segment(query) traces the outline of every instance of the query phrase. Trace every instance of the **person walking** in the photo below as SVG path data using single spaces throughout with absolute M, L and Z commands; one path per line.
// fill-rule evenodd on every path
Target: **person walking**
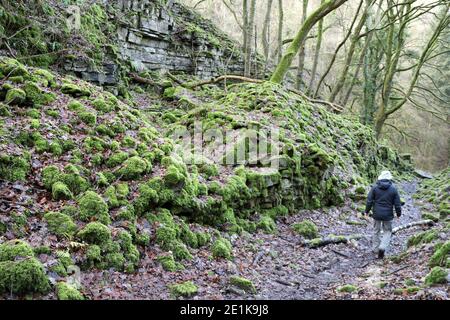
M 376 183 L 371 189 L 368 195 L 365 211 L 365 215 L 369 215 L 371 209 L 373 213 L 372 216 L 374 220 L 374 231 L 372 241 L 373 251 L 378 254 L 378 258 L 382 259 L 390 243 L 392 234 L 392 221 L 394 218 L 394 207 L 398 219 L 401 215 L 401 202 L 399 194 L 396 188 L 392 182 L 392 174 L 388 171 L 382 171 Z

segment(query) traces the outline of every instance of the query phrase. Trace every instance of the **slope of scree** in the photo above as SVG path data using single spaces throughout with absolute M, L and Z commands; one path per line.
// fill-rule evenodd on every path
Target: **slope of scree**
M 230 243 L 218 232 L 187 221 L 206 223 L 230 232 L 262 230 L 273 233 L 275 226 L 274 219 L 300 208 L 313 208 L 338 204 L 347 196 L 357 197 L 364 192 L 364 187 L 383 166 L 398 171 L 407 171 L 409 167 L 388 147 L 377 145 L 370 130 L 353 121 L 329 113 L 269 84 L 233 86 L 228 92 L 212 88 L 194 93 L 171 87 L 165 91 L 165 99 L 177 99 L 179 110 L 161 115 L 168 131 L 163 134 L 152 125 L 152 115 L 118 99 L 101 88 L 68 76 L 63 77 L 42 69 L 27 67 L 13 59 L 0 57 L 0 207 L 0 293 L 46 293 L 54 287 L 59 298 L 83 298 L 74 285 L 63 281 L 74 264 L 84 270 L 93 268 L 135 272 L 147 245 L 157 245 L 168 253 L 158 258 L 164 269 L 174 271 L 182 269 L 184 260 L 192 258 L 192 249 L 210 245 L 213 257 L 230 258 Z M 188 165 L 174 152 L 176 144 L 169 138 L 174 128 L 190 127 L 195 119 L 210 128 L 227 128 L 232 134 L 224 153 L 233 152 L 242 141 L 237 135 L 238 129 L 253 126 L 261 128 L 280 127 L 280 142 L 268 139 L 271 151 L 279 150 L 280 168 L 271 168 L 265 158 L 233 166 L 209 162 Z M 207 102 L 195 107 L 195 95 Z

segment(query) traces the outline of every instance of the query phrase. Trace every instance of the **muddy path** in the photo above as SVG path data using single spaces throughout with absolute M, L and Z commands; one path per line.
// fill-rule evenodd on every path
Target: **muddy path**
M 392 277 L 400 274 L 398 265 L 391 263 L 389 258 L 405 250 L 407 239 L 413 234 L 419 231 L 420 227 L 403 230 L 394 235 L 389 249 L 384 260 L 377 259 L 370 247 L 372 220 L 358 217 L 354 202 L 346 206 L 309 211 L 304 210 L 277 221 L 278 230 L 276 234 L 255 233 L 231 236 L 234 258 L 230 261 L 224 259 L 214 260 L 208 248 L 193 250 L 193 259 L 185 264 L 185 270 L 178 272 L 165 272 L 155 259 L 161 252 L 157 246 L 151 247 L 144 253 L 139 271 L 134 274 L 127 274 L 111 271 L 92 271 L 82 274 L 84 293 L 92 299 L 171 299 L 168 288 L 170 284 L 191 280 L 199 287 L 198 294 L 191 299 L 280 299 L 284 300 L 323 299 L 379 299 L 388 298 L 388 294 L 377 286 L 383 281 L 395 283 L 396 279 Z M 312 219 L 318 227 L 321 236 L 332 234 L 340 235 L 363 234 L 363 239 L 346 244 L 334 244 L 315 249 L 307 248 L 300 244 L 300 237 L 292 231 L 291 225 L 306 219 Z M 412 197 L 417 187 L 417 181 L 403 183 L 398 186 L 405 201 L 402 218 L 394 220 L 394 227 L 420 219 L 420 210 L 415 205 Z M 228 282 L 231 275 L 237 275 L 250 279 L 257 287 L 257 294 L 248 294 L 235 288 L 229 287 Z M 346 284 L 358 285 L 358 293 L 337 293 L 336 288 Z M 415 263 L 421 263 L 420 259 L 409 265 L 401 266 L 401 270 L 423 272 Z M 445 297 L 447 293 L 439 293 Z

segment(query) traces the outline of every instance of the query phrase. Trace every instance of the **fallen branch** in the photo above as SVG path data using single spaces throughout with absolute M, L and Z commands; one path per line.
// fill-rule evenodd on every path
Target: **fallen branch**
M 202 81 L 192 84 L 184 84 L 183 86 L 187 88 L 192 89 L 202 86 L 210 84 L 214 84 L 225 80 L 235 80 L 252 83 L 262 83 L 263 81 L 264 80 L 255 79 L 241 76 L 233 75 L 224 75 L 211 79 Z
M 399 231 L 412 227 L 422 225 L 426 225 L 430 226 L 434 225 L 434 222 L 432 220 L 426 219 L 425 220 L 421 220 L 412 222 L 404 225 L 399 226 L 395 228 L 393 228 L 392 233 L 394 234 Z
M 284 280 L 282 279 L 275 279 L 275 282 L 279 283 L 286 286 L 293 286 L 296 285 L 292 283 Z
M 352 258 L 348 255 L 333 249 L 330 250 L 338 255 L 342 256 L 346 258 Z
M 302 245 L 312 248 L 315 248 L 325 246 L 330 244 L 347 243 L 351 241 L 351 240 L 355 240 L 359 239 L 363 237 L 362 235 L 356 234 L 357 235 L 343 236 L 336 236 L 332 235 L 324 238 L 318 238 L 301 242 L 301 246 Z
M 160 85 L 151 79 L 142 77 L 134 73 L 129 73 L 129 76 L 135 81 L 139 83 L 151 85 L 155 86 L 156 85 Z
M 411 265 L 408 265 L 401 267 L 393 271 L 386 274 L 386 276 L 388 276 L 396 273 L 409 267 L 411 267 Z

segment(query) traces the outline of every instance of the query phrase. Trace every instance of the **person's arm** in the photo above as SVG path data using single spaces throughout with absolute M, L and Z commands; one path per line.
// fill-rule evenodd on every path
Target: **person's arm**
M 402 216 L 401 215 L 401 202 L 399 194 L 396 188 L 395 190 L 394 201 L 394 205 L 397 216 L 398 217 Z
M 366 204 L 365 214 L 367 214 L 369 213 L 373 206 L 374 200 L 374 187 L 372 187 L 368 195 L 367 201 Z

